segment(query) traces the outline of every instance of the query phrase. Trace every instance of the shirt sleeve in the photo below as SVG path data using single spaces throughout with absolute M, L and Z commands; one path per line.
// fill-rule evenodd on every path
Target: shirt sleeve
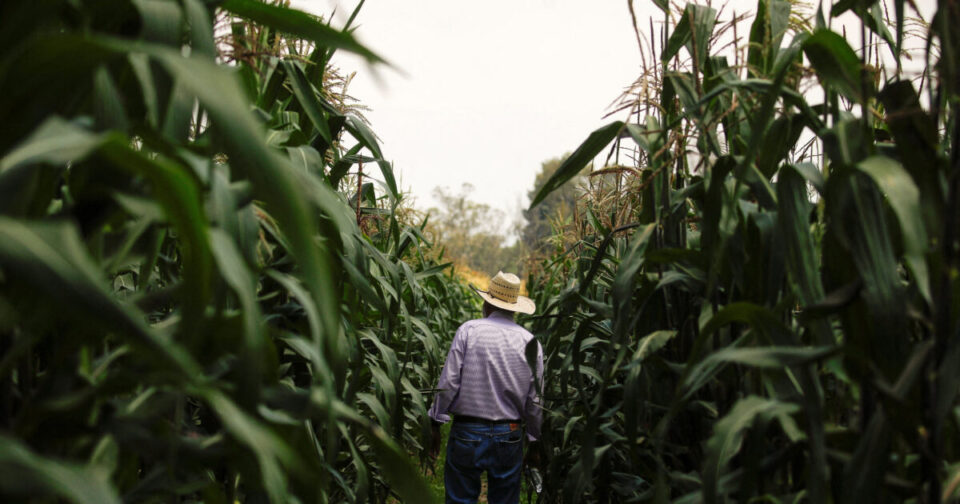
M 524 419 L 526 423 L 526 427 L 527 437 L 529 441 L 535 441 L 539 439 L 541 435 L 542 413 L 542 405 L 541 403 L 544 386 L 543 379 L 544 366 L 543 361 L 543 349 L 538 340 L 537 344 L 538 348 L 536 370 L 536 377 L 531 385 L 526 398 L 524 410 Z
M 450 421 L 449 408 L 459 393 L 461 380 L 461 370 L 463 359 L 463 353 L 466 328 L 462 324 L 456 332 L 439 379 L 433 404 L 428 413 L 433 420 L 442 423 Z

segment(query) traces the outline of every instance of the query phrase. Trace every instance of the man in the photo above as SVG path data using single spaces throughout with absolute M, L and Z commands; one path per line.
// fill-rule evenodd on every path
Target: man
M 476 291 L 484 300 L 482 319 L 468 321 L 459 327 L 452 342 L 437 388 L 438 392 L 429 413 L 433 421 L 433 442 L 431 456 L 438 455 L 440 437 L 439 426 L 453 418 L 448 443 L 444 475 L 447 503 L 476 503 L 480 493 L 482 472 L 487 471 L 488 499 L 491 504 L 519 503 L 522 461 L 522 434 L 524 425 L 528 441 L 534 442 L 539 439 L 542 415 L 539 400 L 538 388 L 542 388 L 543 364 L 542 348 L 530 332 L 513 321 L 514 312 L 533 314 L 536 306 L 529 298 L 519 295 L 520 281 L 516 275 L 500 272 L 490 282 L 489 291 Z M 525 349 L 530 342 L 536 346 L 536 378 L 527 362 Z M 536 449 L 532 445 L 530 461 L 538 464 Z

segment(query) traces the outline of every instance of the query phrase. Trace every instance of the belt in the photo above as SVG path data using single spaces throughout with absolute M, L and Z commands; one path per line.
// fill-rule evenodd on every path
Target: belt
M 510 419 L 494 420 L 465 415 L 455 414 L 453 419 L 454 423 L 476 423 L 489 425 L 512 424 L 519 424 L 521 420 Z

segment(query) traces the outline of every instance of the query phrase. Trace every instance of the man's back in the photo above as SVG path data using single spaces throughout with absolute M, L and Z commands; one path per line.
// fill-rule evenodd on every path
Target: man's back
M 460 373 L 461 379 L 459 394 L 452 401 L 449 410 L 458 414 L 487 418 L 492 420 L 518 419 L 523 416 L 524 406 L 534 384 L 533 376 L 525 356 L 525 349 L 528 342 L 533 339 L 533 335 L 501 313 L 494 312 L 489 318 L 473 320 L 462 325 L 458 332 L 460 340 L 453 343 L 459 344 L 462 352 Z
M 528 438 L 539 439 L 541 417 L 535 379 L 526 360 L 526 345 L 534 338 L 532 334 L 514 322 L 510 315 L 494 311 L 488 317 L 469 321 L 461 325 L 455 336 L 438 384 L 439 391 L 429 415 L 438 422 L 450 421 L 450 413 L 494 420 L 526 420 Z M 538 346 L 537 373 L 542 377 L 542 350 Z
M 531 314 L 535 312 L 535 302 L 519 294 L 520 282 L 516 275 L 499 272 L 490 282 L 489 291 L 476 291 L 484 300 L 483 311 L 486 318 L 469 321 L 460 326 L 454 337 L 437 386 L 438 391 L 428 414 L 433 420 L 431 453 L 435 456 L 439 448 L 440 424 L 453 420 L 448 442 L 444 474 L 447 502 L 475 502 L 480 493 L 482 472 L 488 474 L 488 499 L 493 504 L 515 504 L 519 501 L 520 475 L 522 463 L 522 421 L 529 441 L 539 439 L 541 419 L 538 388 L 542 387 L 543 353 L 531 334 L 513 321 L 514 312 Z M 526 358 L 529 343 L 536 344 L 536 373 L 532 373 Z

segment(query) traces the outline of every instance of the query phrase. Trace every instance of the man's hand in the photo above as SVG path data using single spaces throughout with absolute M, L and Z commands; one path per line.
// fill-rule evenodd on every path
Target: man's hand
M 438 456 L 440 451 L 442 438 L 440 427 L 442 424 L 431 420 L 431 434 L 430 449 L 428 454 L 430 458 L 435 460 Z
M 542 469 L 542 464 L 541 453 L 542 449 L 540 441 L 533 441 L 528 444 L 524 461 L 525 465 L 533 468 Z

